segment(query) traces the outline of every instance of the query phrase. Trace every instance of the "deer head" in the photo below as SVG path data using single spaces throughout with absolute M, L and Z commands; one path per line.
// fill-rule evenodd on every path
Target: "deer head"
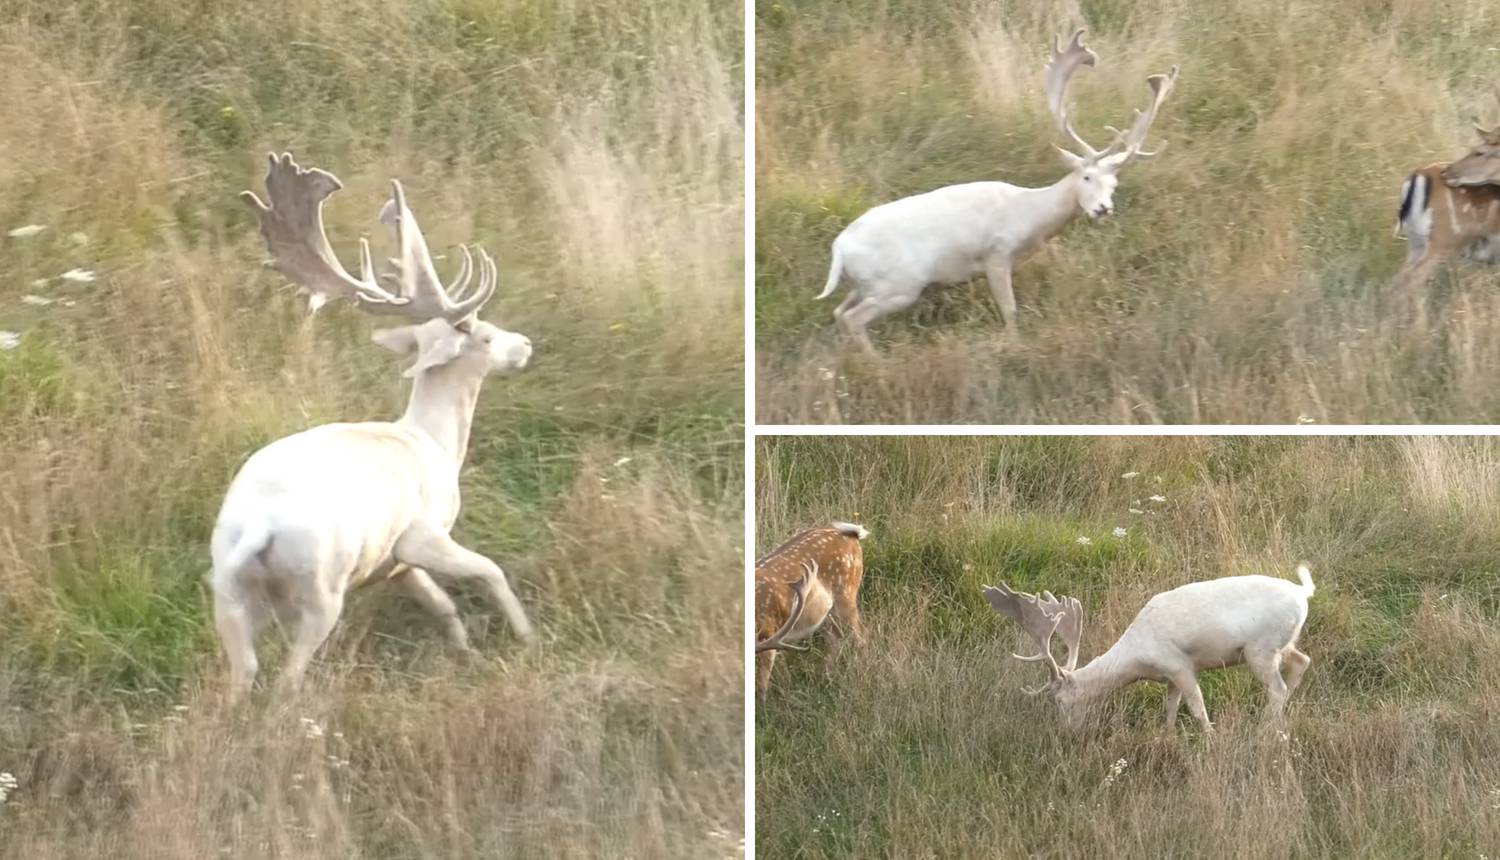
M 400 354 L 415 354 L 417 360 L 404 374 L 412 378 L 432 369 L 460 365 L 479 374 L 516 370 L 526 366 L 532 351 L 529 339 L 477 319 L 478 311 L 492 298 L 498 283 L 497 267 L 488 253 L 479 249 L 477 261 L 467 246 L 460 246 L 460 269 L 450 285 L 441 284 L 425 240 L 407 203 L 400 182 L 392 180 L 392 197 L 381 210 L 379 218 L 393 230 L 399 255 L 389 261 L 391 269 L 375 278 L 367 239 L 360 238 L 360 276 L 356 279 L 345 270 L 327 242 L 321 212 L 326 199 L 343 185 L 334 175 L 318 168 L 304 169 L 288 153 L 272 154 L 265 182 L 269 204 L 249 190 L 240 195 L 255 214 L 271 257 L 270 265 L 308 294 L 312 313 L 331 300 L 347 297 L 367 313 L 407 318 L 411 324 L 374 332 L 375 343 Z
M 1105 150 L 1097 150 L 1081 138 L 1073 127 L 1066 101 L 1067 86 L 1074 72 L 1081 66 L 1095 66 L 1098 56 L 1082 44 L 1083 28 L 1073 34 L 1066 48 L 1060 48 L 1057 39 L 1053 42 L 1050 60 L 1045 72 L 1045 90 L 1049 108 L 1058 130 L 1077 151 L 1057 146 L 1065 162 L 1077 177 L 1079 207 L 1091 218 L 1105 217 L 1113 211 L 1112 195 L 1117 184 L 1116 173 L 1125 165 L 1136 160 L 1147 160 L 1159 154 L 1166 144 L 1149 153 L 1141 149 L 1161 104 L 1173 89 L 1178 73 L 1175 64 L 1167 75 L 1158 74 L 1149 76 L 1146 81 L 1152 92 L 1152 100 L 1145 112 L 1136 109 L 1133 125 L 1125 132 L 1106 126 L 1115 138 Z
M 1464 157 L 1448 165 L 1443 171 L 1443 179 L 1451 187 L 1486 185 L 1500 185 L 1500 124 L 1488 130 L 1481 126 L 1476 118 L 1473 126 L 1481 141 Z M 1500 85 L 1495 88 L 1496 101 L 1500 104 Z
M 1029 695 L 1051 692 L 1060 709 L 1066 728 L 1077 728 L 1084 716 L 1080 693 L 1073 681 L 1072 675 L 1077 665 L 1083 620 L 1083 611 L 1080 601 L 1071 597 L 1057 598 L 1045 591 L 1040 595 L 1014 591 L 1002 582 L 998 587 L 984 586 L 983 592 L 993 609 L 1015 621 L 1036 643 L 1039 652 L 1030 656 L 1012 654 L 1013 658 L 1023 662 L 1042 662 L 1050 677 L 1045 684 L 1034 688 L 1022 687 L 1023 691 Z M 1051 640 L 1060 632 L 1068 650 L 1067 662 L 1060 666 L 1052 655 Z
M 784 640 L 796 628 L 803 614 L 808 592 L 817 585 L 818 567 L 815 561 L 802 563 L 804 574 L 792 584 L 792 604 L 786 620 L 773 635 L 756 644 L 756 653 L 773 650 L 807 650 L 806 646 L 790 644 Z

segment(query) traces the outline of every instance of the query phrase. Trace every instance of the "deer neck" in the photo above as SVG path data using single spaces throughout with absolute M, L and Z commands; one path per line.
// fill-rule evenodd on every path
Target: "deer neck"
M 451 454 L 460 466 L 465 458 L 473 417 L 484 375 L 468 372 L 456 362 L 427 369 L 418 374 L 414 382 L 406 411 L 399 423 L 420 429 Z
M 1108 650 L 1072 673 L 1071 678 L 1085 699 L 1093 699 L 1146 677 L 1148 673 L 1143 665 L 1121 647 L 1120 641 Z
M 1078 175 L 1071 173 L 1051 185 L 1034 189 L 1028 189 L 1032 209 L 1036 214 L 1035 227 L 1036 235 L 1035 242 L 1044 241 L 1061 232 L 1065 226 L 1081 213 L 1079 202 Z

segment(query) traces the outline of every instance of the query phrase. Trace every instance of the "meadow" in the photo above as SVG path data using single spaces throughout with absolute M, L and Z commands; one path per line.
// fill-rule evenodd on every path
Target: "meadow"
M 861 603 L 869 641 L 825 666 L 820 646 L 781 659 L 755 723 L 756 851 L 764 857 L 1121 857 L 1493 857 L 1500 848 L 1500 570 L 1500 530 L 1495 522 L 1500 446 L 1488 438 L 1075 438 L 771 438 L 760 440 L 756 480 L 756 542 L 760 553 L 804 527 L 833 519 L 854 520 L 869 528 Z M 1190 581 L 1254 572 L 1290 578 L 1297 560 L 1309 561 L 1317 588 L 1298 647 L 1313 659 L 1280 730 L 1261 723 L 1265 691 L 1244 667 L 1200 675 L 1215 734 L 1203 735 L 1184 709 L 1172 733 L 1161 726 L 1164 685 L 1142 682 L 1104 700 L 1099 726 L 1075 735 L 1060 730 L 1052 700 L 1021 693 L 1046 677 L 1040 669 L 1009 658 L 1030 643 L 984 601 L 979 587 L 1004 580 L 1020 590 L 1073 594 L 1086 610 L 1080 665 L 1107 648 L 1151 595 Z
M 1470 119 L 1491 126 L 1500 115 L 1500 6 L 1478 0 L 1196 3 L 1185 0 L 1061 0 L 1057 2 L 873 0 L 844 4 L 781 0 L 756 4 L 755 382 L 757 419 L 764 423 L 1488 423 L 1500 415 L 1500 298 L 1494 268 L 1464 263 L 1433 281 L 1415 313 L 1399 307 L 1387 288 L 1407 249 L 1392 233 L 1402 181 L 1416 167 L 1459 157 L 1476 141 Z M 1155 123 L 1149 146 L 1169 144 L 1162 156 L 1121 170 L 1114 217 L 1099 224 L 1080 219 L 1014 274 L 1020 332 L 1005 332 L 984 282 L 929 289 L 916 306 L 871 327 L 878 354 L 870 356 L 838 336 L 831 312 L 844 293 L 819 303 L 834 236 L 871 206 L 950 184 L 990 179 L 1041 187 L 1065 175 L 1041 85 L 1051 39 L 1085 26 L 1099 65 L 1076 74 L 1070 92 L 1078 132 L 1099 146 L 1148 99 L 1144 78 L 1179 63 L 1181 76 Z
M 611 3 L 453 0 L 255 3 L 94 0 L 63 4 L 11 0 L 0 10 L 0 368 L 0 773 L 0 857 L 461 857 L 736 856 L 743 851 L 743 348 L 743 14 L 707 0 Z M 499 258 L 501 286 L 484 317 L 532 338 L 537 351 L 526 373 L 490 380 L 481 396 L 462 484 L 464 507 L 454 535 L 504 566 L 543 638 L 539 648 L 522 650 L 479 594 L 450 586 L 482 658 L 463 662 L 447 651 L 438 625 L 405 598 L 379 587 L 356 594 L 298 697 L 231 714 L 219 706 L 225 673 L 209 615 L 208 538 L 225 487 L 243 460 L 266 442 L 326 421 L 394 419 L 405 404 L 404 363 L 368 342 L 375 322 L 340 302 L 311 316 L 283 278 L 260 266 L 266 252 L 237 191 L 260 186 L 269 150 L 336 172 L 345 185 L 324 211 L 333 246 L 352 267 L 359 235 L 371 235 L 378 257 L 389 242 L 374 216 L 398 177 L 436 254 L 476 241 Z

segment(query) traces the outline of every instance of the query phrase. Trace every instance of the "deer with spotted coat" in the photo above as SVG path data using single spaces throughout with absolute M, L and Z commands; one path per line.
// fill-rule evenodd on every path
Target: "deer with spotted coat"
M 1475 122 L 1474 128 L 1481 140 L 1465 157 L 1450 163 L 1435 163 L 1414 171 L 1403 183 L 1395 234 L 1406 236 L 1409 255 L 1392 282 L 1396 288 L 1405 292 L 1424 285 L 1442 265 L 1459 258 L 1487 264 L 1500 264 L 1500 125 L 1487 130 Z M 1496 88 L 1496 99 L 1500 103 L 1500 88 Z
M 822 631 L 829 646 L 829 660 L 835 656 L 846 636 L 859 643 L 865 638 L 857 601 L 863 574 L 862 540 L 870 533 L 860 525 L 839 522 L 803 531 L 756 561 L 757 688 L 761 696 L 766 694 L 778 650 L 803 650 L 792 644 Z
M 1017 306 L 1012 287 L 1012 271 L 1082 213 L 1095 220 L 1111 215 L 1118 171 L 1130 162 L 1150 159 L 1161 153 L 1142 150 L 1159 108 L 1174 87 L 1179 68 L 1146 78 L 1153 97 L 1145 112 L 1137 110 L 1129 132 L 1109 128 L 1115 140 L 1102 152 L 1087 144 L 1074 129 L 1066 101 L 1067 83 L 1080 66 L 1094 66 L 1098 57 L 1081 42 L 1085 30 L 1079 29 L 1063 50 L 1055 40 L 1045 75 L 1045 95 L 1057 129 L 1077 151 L 1057 146 L 1070 173 L 1049 187 L 1029 188 L 996 181 L 957 184 L 872 207 L 843 230 L 833 243 L 830 273 L 820 299 L 831 297 L 845 278 L 853 285 L 834 313 L 835 319 L 867 349 L 871 348 L 866 328 L 878 318 L 909 308 L 929 285 L 958 283 L 984 275 L 1008 332 L 1017 327 Z
M 1296 647 L 1315 588 L 1306 564 L 1297 566 L 1298 583 L 1260 575 L 1228 577 L 1184 585 L 1151 598 L 1112 647 L 1081 668 L 1076 668 L 1084 619 L 1081 603 L 1075 598 L 1012 591 L 1006 584 L 982 589 L 992 608 L 1016 622 L 1035 642 L 1039 651 L 1032 656 L 1013 655 L 1018 661 L 1043 663 L 1049 678 L 1043 686 L 1022 689 L 1030 695 L 1051 692 L 1066 729 L 1077 729 L 1086 722 L 1093 704 L 1105 694 L 1143 679 L 1167 683 L 1166 725 L 1174 728 L 1182 699 L 1205 732 L 1213 731 L 1197 680 L 1198 672 L 1246 664 L 1268 691 L 1267 719 L 1279 720 L 1287 700 L 1299 685 L 1312 660 Z M 1051 652 L 1051 640 L 1060 632 L 1069 652 L 1066 663 L 1060 666 Z
M 308 294 L 313 312 L 330 299 L 346 298 L 367 313 L 405 319 L 410 324 L 374 331 L 374 342 L 415 362 L 404 374 L 414 381 L 405 414 L 394 422 L 335 423 L 316 427 L 271 443 L 248 458 L 229 487 L 211 537 L 215 623 L 230 667 L 229 699 L 236 702 L 250 690 L 259 668 L 253 640 L 272 617 L 296 630 L 278 687 L 294 688 L 335 624 L 350 589 L 391 580 L 444 623 L 451 645 L 468 652 L 468 639 L 453 602 L 432 577 L 479 581 L 522 640 L 535 640 L 533 628 L 498 564 L 456 542 L 449 534 L 460 510 L 459 479 L 480 387 L 488 375 L 520 371 L 533 355 L 529 339 L 476 318 L 497 287 L 497 268 L 488 253 L 461 246 L 459 272 L 450 286 L 441 284 L 425 241 L 398 181 L 378 218 L 394 231 L 399 254 L 377 282 L 367 241 L 360 239 L 360 277 L 347 273 L 323 233 L 322 208 L 327 197 L 343 186 L 331 173 L 303 168 L 287 153 L 271 156 L 266 181 L 268 203 L 247 190 L 241 196 L 254 212 L 274 268 Z

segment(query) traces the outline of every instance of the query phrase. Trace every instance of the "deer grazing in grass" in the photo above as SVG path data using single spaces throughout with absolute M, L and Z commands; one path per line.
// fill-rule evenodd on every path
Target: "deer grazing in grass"
M 1070 173 L 1045 188 L 1027 188 L 996 181 L 957 184 L 871 208 L 843 230 L 833 243 L 831 269 L 820 299 L 831 297 L 844 277 L 853 283 L 847 296 L 834 312 L 835 319 L 867 348 L 871 348 L 866 329 L 876 319 L 912 306 L 929 284 L 955 284 L 984 274 L 1007 330 L 1015 330 L 1017 309 L 1012 287 L 1012 271 L 1081 213 L 1095 220 L 1111 214 L 1118 170 L 1133 161 L 1150 159 L 1160 153 L 1141 150 L 1159 109 L 1175 85 L 1178 69 L 1146 78 L 1153 97 L 1144 113 L 1138 110 L 1128 133 L 1110 128 L 1116 137 L 1103 152 L 1092 147 L 1075 132 L 1065 99 L 1068 82 L 1079 66 L 1096 64 L 1096 55 L 1082 44 L 1083 30 L 1077 30 L 1064 50 L 1055 41 L 1045 75 L 1045 94 L 1058 130 L 1077 151 L 1057 146 Z
M 1315 588 L 1306 564 L 1296 569 L 1300 584 L 1277 578 L 1257 575 L 1229 577 L 1184 585 L 1151 598 L 1111 648 L 1081 668 L 1075 669 L 1083 623 L 1082 605 L 1074 598 L 1016 592 L 1003 584 L 982 589 L 992 608 L 1015 621 L 1036 643 L 1040 651 L 1032 656 L 1012 655 L 1018 660 L 1043 663 L 1050 679 L 1038 688 L 1022 688 L 1027 694 L 1052 693 L 1067 729 L 1083 726 L 1094 702 L 1109 692 L 1144 679 L 1167 683 L 1166 725 L 1174 728 L 1181 700 L 1185 697 L 1190 711 L 1206 733 L 1213 731 L 1196 677 L 1200 671 L 1245 664 L 1268 689 L 1267 719 L 1279 719 L 1287 700 L 1299 684 L 1312 659 L 1295 647 Z M 1067 664 L 1059 666 L 1051 651 L 1052 638 L 1061 631 L 1069 653 Z
M 1406 235 L 1409 255 L 1393 281 L 1396 287 L 1404 291 L 1423 286 L 1440 267 L 1459 257 L 1486 264 L 1500 264 L 1500 125 L 1488 130 L 1474 123 L 1481 142 L 1464 157 L 1456 162 L 1431 164 L 1412 173 L 1403 184 L 1395 235 Z M 1500 87 L 1495 94 L 1500 102 Z
M 257 672 L 254 636 L 272 618 L 295 627 L 295 638 L 278 686 L 294 687 L 336 622 L 349 589 L 389 579 L 442 621 L 452 646 L 468 652 L 468 639 L 453 602 L 431 577 L 478 580 L 523 641 L 535 638 L 527 616 L 497 564 L 455 542 L 449 533 L 460 510 L 459 476 L 481 385 L 488 375 L 524 369 L 533 353 L 528 338 L 476 319 L 497 289 L 497 269 L 488 253 L 462 247 L 459 274 L 448 287 L 440 282 L 425 241 L 398 182 L 379 218 L 394 230 L 399 254 L 379 283 L 373 275 L 368 245 L 362 238 L 360 277 L 349 275 L 333 252 L 322 228 L 324 199 L 343 186 L 330 172 L 299 167 L 289 154 L 272 155 L 266 181 L 269 203 L 246 191 L 241 196 L 255 213 L 274 267 L 311 296 L 312 311 L 328 300 L 347 297 L 368 313 L 403 318 L 411 324 L 374 331 L 375 343 L 416 360 L 404 375 L 414 380 L 406 412 L 398 421 L 327 424 L 273 442 L 248 459 L 229 487 L 211 537 L 215 621 L 230 668 L 229 700 L 236 701 L 250 690 Z
M 863 527 L 848 522 L 802 531 L 756 562 L 757 687 L 764 697 L 778 650 L 802 650 L 790 644 L 822 630 L 829 645 L 829 659 L 835 655 L 846 635 L 862 643 L 863 631 L 857 601 L 863 574 L 862 540 L 869 535 Z M 825 623 L 831 615 L 834 623 Z

